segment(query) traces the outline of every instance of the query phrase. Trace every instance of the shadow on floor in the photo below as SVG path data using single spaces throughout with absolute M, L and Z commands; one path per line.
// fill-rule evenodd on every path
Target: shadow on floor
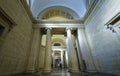
M 82 73 L 84 72 L 78 73 L 69 73 L 68 70 L 64 69 L 62 70 L 58 69 L 54 69 L 53 71 L 52 69 L 52 72 L 47 74 L 45 73 L 37 73 L 25 74 L 27 73 L 23 74 L 11 75 L 8 76 L 115 76 L 117 75 L 113 75 L 101 73 Z

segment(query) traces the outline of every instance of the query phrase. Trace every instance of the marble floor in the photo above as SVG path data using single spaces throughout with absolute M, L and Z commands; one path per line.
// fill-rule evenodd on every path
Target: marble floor
M 114 75 L 107 74 L 99 73 L 70 73 L 66 70 L 54 70 L 49 74 L 44 73 L 40 73 L 28 74 L 23 74 L 13 75 L 9 75 L 12 76 L 116 76 Z

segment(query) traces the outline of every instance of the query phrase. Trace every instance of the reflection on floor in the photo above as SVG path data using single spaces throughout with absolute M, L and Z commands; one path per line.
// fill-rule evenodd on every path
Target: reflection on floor
M 49 74 L 44 73 L 40 73 L 28 74 L 23 74 L 13 75 L 9 75 L 12 76 L 116 76 L 114 75 L 107 74 L 99 73 L 70 73 L 66 70 L 55 69 Z

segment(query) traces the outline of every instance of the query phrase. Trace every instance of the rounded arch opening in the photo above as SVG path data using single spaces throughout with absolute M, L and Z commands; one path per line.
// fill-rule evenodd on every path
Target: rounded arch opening
M 61 20 L 59 19 L 66 20 L 64 19 L 69 20 L 76 19 L 80 19 L 79 15 L 74 11 L 71 9 L 67 7 L 61 6 L 52 6 L 47 8 L 46 8 L 41 12 L 39 13 L 38 18 L 38 19 L 43 20 L 51 20 L 55 18 L 56 19 L 58 19 Z
M 52 41 L 52 46 L 56 45 L 54 44 L 59 44 L 61 46 L 66 46 L 66 44 L 62 39 L 58 38 L 54 38 Z

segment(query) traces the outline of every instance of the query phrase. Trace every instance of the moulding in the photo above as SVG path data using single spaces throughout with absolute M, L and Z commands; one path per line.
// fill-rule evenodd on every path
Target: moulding
M 33 22 L 35 19 L 30 9 L 30 8 L 27 3 L 26 0 L 20 0 L 27 13 L 31 20 Z
M 96 6 L 96 4 L 97 4 L 99 0 L 93 0 L 92 3 L 88 8 L 83 18 L 84 23 L 89 16 Z
M 34 22 L 34 24 L 45 23 L 59 23 L 57 24 L 62 23 L 70 23 L 75 24 L 73 23 L 77 24 L 81 24 L 85 23 L 81 20 L 69 20 L 59 21 L 47 20 L 34 20 L 33 24 Z
M 0 7 L 0 16 L 2 19 L 4 21 L 10 25 L 11 25 L 11 27 L 15 25 L 16 25 L 16 24 L 12 18 L 8 16 L 4 10 Z
M 105 25 L 109 26 L 107 25 L 113 25 L 119 21 L 120 21 L 120 13 L 119 11 L 116 15 L 105 24 Z

